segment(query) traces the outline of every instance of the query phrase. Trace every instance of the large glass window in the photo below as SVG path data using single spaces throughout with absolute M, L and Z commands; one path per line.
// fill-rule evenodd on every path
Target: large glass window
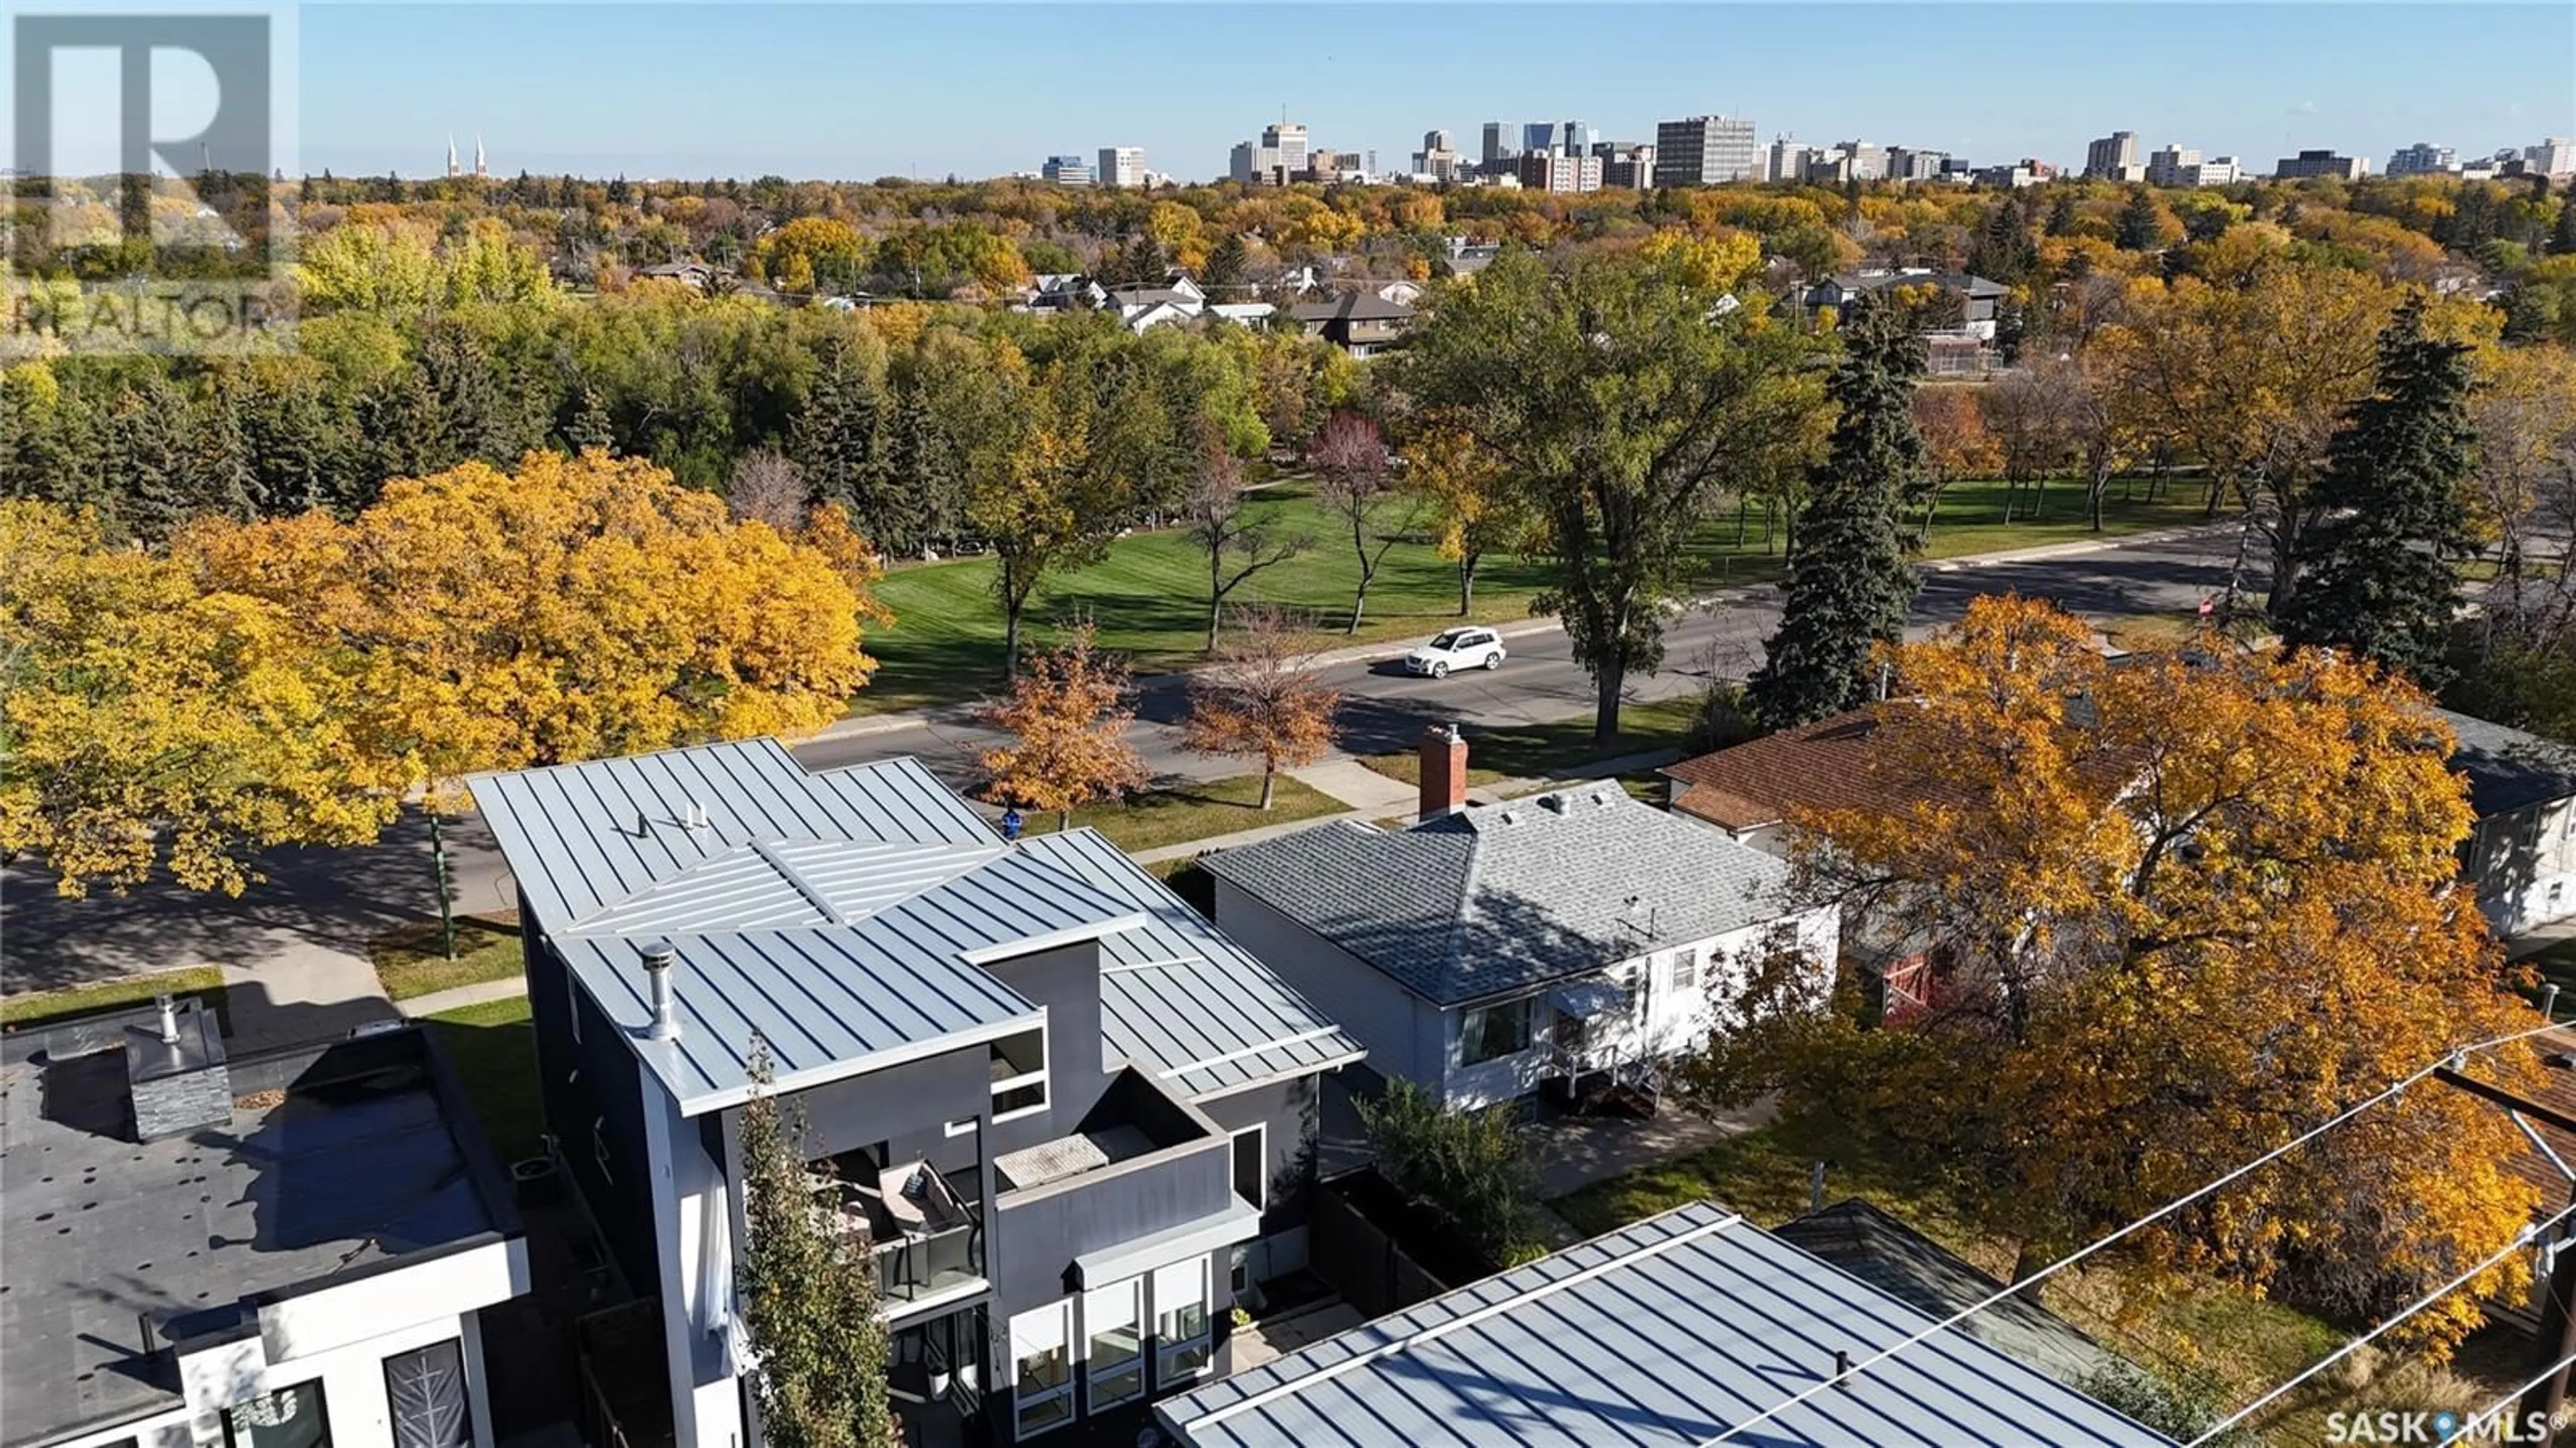
M 387 1357 L 383 1365 L 394 1448 L 467 1448 L 473 1437 L 460 1341 L 453 1339 Z
M 1461 1066 L 1474 1066 L 1527 1049 L 1530 1044 L 1535 996 L 1466 1011 L 1462 1020 Z
M 1088 1343 L 1086 1367 L 1089 1407 L 1091 1412 L 1141 1396 L 1145 1388 L 1142 1356 L 1142 1279 L 1130 1279 L 1083 1294 L 1084 1329 Z
M 1212 1350 L 1207 1304 L 1209 1260 L 1203 1256 L 1157 1269 L 1152 1278 L 1158 1352 L 1156 1382 L 1166 1388 L 1204 1373 L 1210 1361 Z
M 1266 1128 L 1257 1125 L 1231 1134 L 1233 1188 L 1237 1196 L 1257 1208 L 1268 1209 Z
M 1070 1338 L 1071 1300 L 1066 1300 L 1011 1318 L 1010 1332 L 1015 1363 L 1014 1402 L 1017 1437 L 1026 1438 L 1071 1421 L 1074 1415 Z
M 224 1420 L 226 1440 L 230 1448 L 328 1448 L 330 1437 L 322 1383 L 316 1380 L 273 1391 L 226 1410 Z
M 1042 1109 L 1046 1104 L 1046 1074 L 1043 1032 L 1034 1031 L 992 1042 L 990 1049 L 991 1107 L 993 1120 L 1001 1121 Z

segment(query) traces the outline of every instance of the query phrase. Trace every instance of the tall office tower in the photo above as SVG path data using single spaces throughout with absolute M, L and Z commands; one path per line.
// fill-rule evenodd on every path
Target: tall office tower
M 1657 123 L 1654 179 L 1657 186 L 1698 185 L 1758 178 L 1760 163 L 1753 123 L 1750 119 L 1710 115 Z
M 1134 189 L 1145 185 L 1145 157 L 1143 148 L 1132 146 L 1102 147 L 1098 153 L 1097 184 L 1106 187 Z

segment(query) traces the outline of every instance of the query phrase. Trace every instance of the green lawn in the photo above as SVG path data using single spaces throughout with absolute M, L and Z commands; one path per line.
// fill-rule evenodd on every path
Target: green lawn
M 497 1156 L 505 1163 L 540 1154 L 543 1119 L 529 1001 L 524 996 L 445 1011 L 429 1018 L 439 1042 L 453 1062 Z
M 876 589 L 896 623 L 870 634 L 866 645 L 883 667 L 853 703 L 853 712 L 870 713 L 969 699 L 1000 686 L 1003 622 L 993 595 L 994 563 L 971 559 L 897 567 Z M 1186 534 L 1168 531 L 1121 538 L 1100 563 L 1047 580 L 1028 611 L 1032 639 L 1045 641 L 1059 620 L 1080 615 L 1095 623 L 1102 646 L 1130 654 L 1139 673 L 1186 667 L 1202 658 L 1207 565 Z M 1281 526 L 1315 535 L 1310 551 L 1245 583 L 1229 602 L 1270 601 L 1312 611 L 1324 627 L 1338 631 L 1347 621 L 1358 568 L 1345 533 L 1336 539 L 1331 520 L 1300 485 L 1265 489 L 1249 507 L 1275 515 Z M 2044 496 L 2041 517 L 2003 523 L 2001 483 L 1962 483 L 1945 491 L 1927 558 L 2089 538 L 2078 489 L 2062 484 Z M 1362 641 L 1425 637 L 1457 618 L 1457 572 L 1421 533 L 1390 549 L 1369 597 Z M 1731 512 L 1703 528 L 1693 554 L 1697 584 L 1710 589 L 1771 581 L 1780 574 L 1782 537 L 1764 541 L 1759 515 L 1749 518 L 1741 539 Z M 1526 617 L 1547 573 L 1539 563 L 1503 557 L 1486 561 L 1478 577 L 1476 619 L 1491 623 Z M 2200 521 L 2193 501 L 2119 502 L 2106 509 L 2106 535 Z
M 0 1025 L 16 1027 L 150 1001 L 161 992 L 202 995 L 219 1013 L 225 1005 L 221 972 L 217 967 L 205 966 L 126 977 L 80 986 L 0 997 Z
M 1073 827 L 1091 826 L 1122 850 L 1132 853 L 1270 825 L 1288 823 L 1341 812 L 1348 806 L 1284 773 L 1277 778 L 1272 809 L 1266 812 L 1258 808 L 1261 783 L 1258 775 L 1239 776 L 1204 784 L 1145 792 L 1126 804 L 1106 804 L 1074 811 Z M 1058 816 L 1034 813 L 1027 816 L 1027 831 L 1031 836 L 1055 831 Z
M 1811 1164 L 1821 1156 L 1833 1159 L 1826 1199 L 1859 1196 L 1890 1212 L 1991 1275 L 2007 1279 L 2013 1267 L 2013 1245 L 1974 1228 L 1943 1196 L 1862 1159 L 1849 1143 L 1802 1140 L 1780 1123 L 1558 1199 L 1552 1206 L 1579 1231 L 1590 1236 L 1687 1202 L 1714 1199 L 1768 1228 L 1808 1210 Z M 2359 1328 L 2335 1325 L 2293 1307 L 2215 1281 L 2188 1279 L 2156 1291 L 2116 1271 L 2077 1268 L 2049 1280 L 2045 1305 L 2116 1352 L 2167 1379 L 2202 1376 L 2229 1407 L 2249 1401 L 2344 1343 Z M 2520 1338 L 2507 1330 L 2491 1329 L 2471 1339 L 2450 1371 L 2419 1363 L 2396 1363 L 2359 1382 L 2360 1374 L 2325 1374 L 2314 1391 L 2295 1395 L 2260 1423 L 2270 1441 L 2287 1448 L 2322 1442 L 2327 1411 L 2400 1406 L 2410 1395 L 2428 1408 L 2489 1402 L 2520 1380 L 2512 1374 Z
M 1591 714 L 1545 724 L 1496 728 L 1462 725 L 1469 747 L 1469 784 L 1477 788 L 1508 778 L 1542 777 L 1600 760 L 1679 746 L 1698 702 L 1696 695 L 1622 706 L 1620 737 L 1607 747 L 1593 741 Z M 1384 775 L 1413 785 L 1419 782 L 1419 752 L 1405 751 L 1359 758 L 1359 762 Z
M 478 919 L 459 919 L 456 923 L 456 958 L 450 961 L 441 950 L 441 929 L 435 922 L 409 927 L 370 943 L 370 955 L 389 998 L 404 1000 L 459 986 L 520 977 L 524 968 L 521 940 L 516 928 Z

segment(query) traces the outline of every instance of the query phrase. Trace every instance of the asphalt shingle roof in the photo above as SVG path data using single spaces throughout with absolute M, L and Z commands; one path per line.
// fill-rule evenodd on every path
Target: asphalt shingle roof
M 2576 796 L 2576 750 L 2518 729 L 2445 710 L 2440 712 L 2459 740 L 2452 766 L 2468 775 L 2472 807 L 2480 818 L 2511 812 L 2541 802 Z
M 1721 1209 L 1705 1203 L 1684 1207 L 1523 1266 L 1158 1404 L 1157 1417 L 1187 1448 L 1405 1448 L 1436 1443 L 1448 1448 L 1699 1448 L 1739 1427 L 1741 1448 L 2173 1448 L 2173 1440 L 1957 1331 L 1935 1333 L 1838 1387 L 1780 1406 L 1832 1377 L 1838 1349 L 1857 1363 L 1939 1321 Z
M 1613 782 L 1464 811 L 1393 833 L 1346 820 L 1202 857 L 1202 866 L 1437 1004 L 1453 1004 L 1528 988 L 1587 972 L 1664 945 L 1717 936 L 1787 915 L 1785 863 L 1632 799 Z

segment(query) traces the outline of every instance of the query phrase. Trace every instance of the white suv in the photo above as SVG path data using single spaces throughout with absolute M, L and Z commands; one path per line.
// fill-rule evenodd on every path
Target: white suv
M 1506 651 L 1498 635 L 1492 629 L 1471 627 L 1450 630 L 1408 653 L 1404 661 L 1408 673 L 1443 678 L 1453 670 L 1474 667 L 1497 669 L 1506 658 Z

